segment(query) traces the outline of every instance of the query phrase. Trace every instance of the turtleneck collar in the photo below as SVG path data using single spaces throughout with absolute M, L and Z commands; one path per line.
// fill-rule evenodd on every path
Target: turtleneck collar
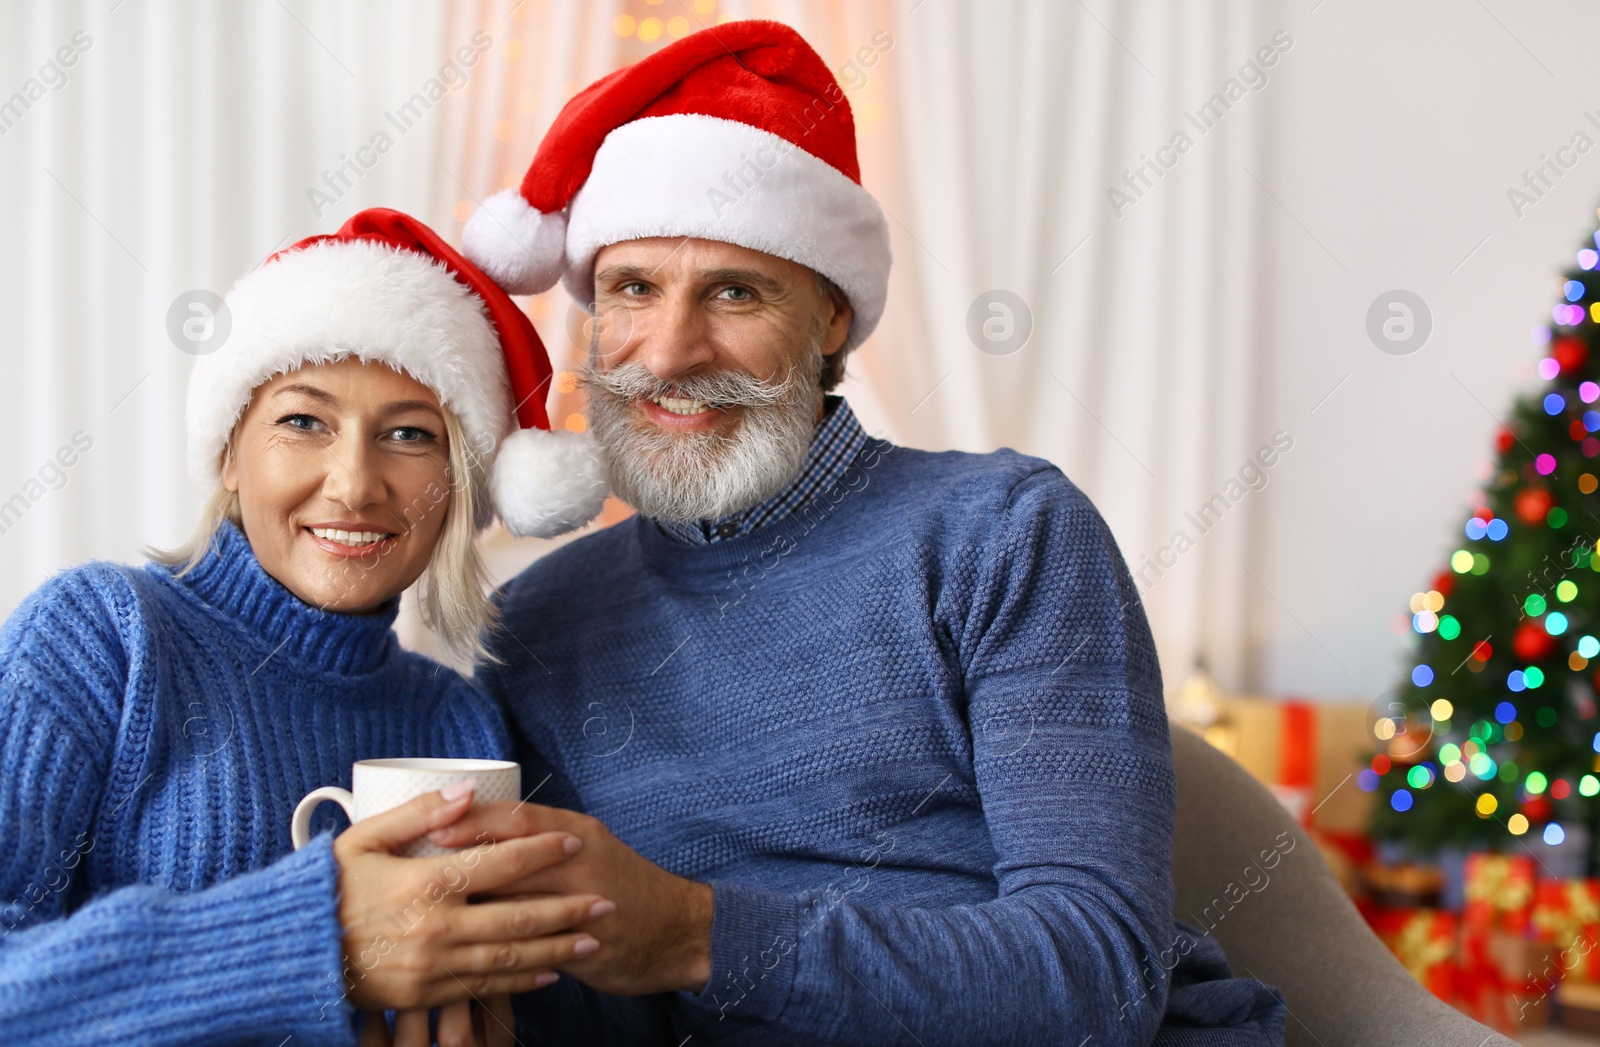
M 207 554 L 193 570 L 172 580 L 224 616 L 233 619 L 250 638 L 278 658 L 287 657 L 308 667 L 341 674 L 355 674 L 373 670 L 385 659 L 395 639 L 391 628 L 399 610 L 399 597 L 393 598 L 372 614 L 348 614 L 325 611 L 306 604 L 265 571 L 247 539 L 236 525 L 226 519 L 217 529 Z

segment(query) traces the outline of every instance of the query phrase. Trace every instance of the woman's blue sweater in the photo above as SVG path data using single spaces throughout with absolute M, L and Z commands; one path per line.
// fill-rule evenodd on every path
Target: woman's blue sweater
M 304 604 L 263 570 L 239 529 L 224 523 L 204 561 L 181 578 L 158 564 L 139 569 L 97 562 L 62 573 L 35 592 L 0 629 L 0 1026 L 13 1041 L 35 1044 L 283 1044 L 353 1044 L 356 1026 L 345 993 L 332 832 L 321 831 L 303 851 L 292 852 L 288 823 L 297 800 L 319 785 L 350 785 L 352 762 L 368 758 L 422 756 L 505 758 L 511 747 L 495 705 L 452 671 L 401 648 L 391 628 L 399 601 L 368 615 L 332 614 Z M 334 829 L 340 816 L 327 804 L 317 809 L 313 831 Z

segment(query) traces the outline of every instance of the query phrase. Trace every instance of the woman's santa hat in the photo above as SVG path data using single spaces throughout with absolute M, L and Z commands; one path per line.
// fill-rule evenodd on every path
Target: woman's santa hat
M 635 64 L 606 76 L 572 98 L 551 125 L 518 191 L 498 192 L 470 219 L 463 233 L 464 253 L 511 293 L 541 293 L 562 277 L 573 299 L 593 309 L 593 260 L 602 246 L 638 238 L 675 235 L 732 243 L 793 261 L 825 275 L 847 295 L 854 314 L 845 349 L 859 345 L 875 327 L 883 311 L 891 260 L 888 230 L 882 211 L 860 182 L 852 112 L 841 88 L 816 52 L 790 27 L 767 20 L 736 21 L 689 35 Z
M 514 534 L 549 537 L 580 527 L 598 514 L 609 487 L 598 450 L 590 436 L 551 430 L 545 404 L 552 371 L 545 347 L 525 314 L 499 286 L 424 224 L 395 210 L 371 209 L 355 214 L 336 234 L 311 237 L 277 253 L 234 285 L 225 299 L 232 326 L 224 345 L 195 362 L 187 394 L 188 456 L 191 474 L 202 483 L 217 483 L 224 450 L 256 387 L 274 376 L 311 363 L 325 363 L 351 357 L 401 370 L 434 390 L 462 424 L 469 458 L 493 461 L 489 476 L 493 510 Z M 476 525 L 487 525 L 491 507 L 484 506 Z

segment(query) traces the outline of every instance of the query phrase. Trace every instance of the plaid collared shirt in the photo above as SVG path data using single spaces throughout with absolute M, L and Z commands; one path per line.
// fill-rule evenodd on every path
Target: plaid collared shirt
M 667 535 L 685 544 L 703 544 L 741 536 L 781 519 L 800 508 L 813 497 L 827 490 L 840 479 L 867 441 L 867 434 L 842 396 L 826 396 L 824 418 L 817 426 L 806 461 L 799 475 L 787 488 L 755 506 L 715 521 L 698 521 L 687 523 L 660 520 L 654 521 Z

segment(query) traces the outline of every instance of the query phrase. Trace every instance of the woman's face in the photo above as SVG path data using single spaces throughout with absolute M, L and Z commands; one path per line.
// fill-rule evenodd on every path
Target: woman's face
M 435 392 L 412 378 L 383 365 L 348 358 L 332 364 L 312 364 L 274 378 L 256 388 L 234 435 L 232 455 L 223 467 L 223 484 L 238 495 L 244 531 L 262 568 L 305 603 L 332 611 L 355 613 L 373 610 L 411 585 L 427 567 L 450 503 L 449 452 L 443 412 Z

